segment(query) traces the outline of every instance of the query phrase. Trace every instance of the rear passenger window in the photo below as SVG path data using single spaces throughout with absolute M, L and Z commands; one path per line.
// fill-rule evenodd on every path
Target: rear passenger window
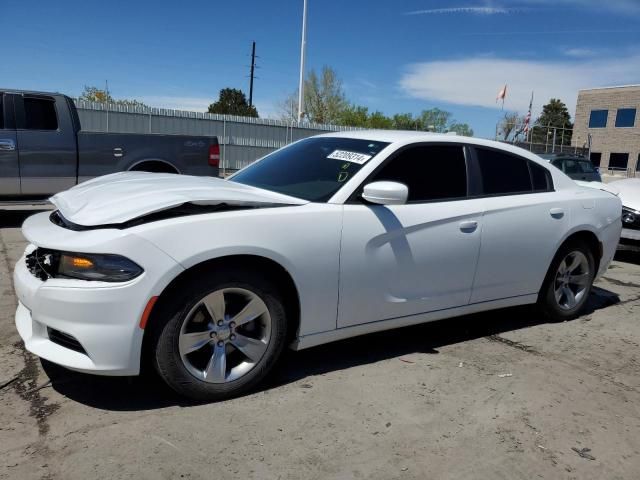
M 476 148 L 477 157 L 482 176 L 483 192 L 487 195 L 494 195 L 516 193 L 528 192 L 532 191 L 532 184 L 527 159 L 495 150 Z
M 595 173 L 595 169 L 592 164 L 588 161 L 580 161 L 579 164 L 581 168 L 583 173 Z
M 429 146 L 418 146 L 408 148 L 389 161 L 379 172 L 375 174 L 371 181 L 393 181 L 405 184 L 408 188 L 409 192 L 408 202 L 422 202 L 467 197 L 467 187 L 466 164 L 463 148 L 459 146 L 443 145 L 431 145 Z
M 577 161 L 571 160 L 565 160 L 565 170 L 564 170 L 566 174 L 577 174 L 582 173 L 582 171 L 579 166 Z
M 552 183 L 551 176 L 547 169 L 533 162 L 529 162 L 529 166 L 533 185 L 533 190 L 538 192 L 543 191 L 549 191 L 553 189 Z
M 54 101 L 45 99 L 24 97 L 25 128 L 29 130 L 58 130 L 58 124 Z

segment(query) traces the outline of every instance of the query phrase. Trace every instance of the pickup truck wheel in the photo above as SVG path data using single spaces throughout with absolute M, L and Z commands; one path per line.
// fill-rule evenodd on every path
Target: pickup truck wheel
M 136 165 L 129 170 L 132 171 L 141 171 L 153 173 L 173 173 L 177 174 L 179 173 L 176 168 L 166 163 L 157 161 L 146 161 Z
M 198 278 L 182 284 L 179 294 L 170 300 L 153 330 L 154 342 L 154 362 L 157 370 L 166 383 L 180 394 L 201 401 L 216 401 L 240 395 L 253 388 L 264 379 L 276 363 L 285 345 L 287 325 L 285 310 L 279 294 L 265 279 L 251 271 L 230 269 L 215 274 L 207 278 Z
M 546 316 L 555 321 L 562 321 L 577 317 L 587 300 L 595 277 L 595 263 L 593 253 L 587 244 L 583 242 L 575 241 L 562 246 L 557 253 L 552 262 L 539 295 L 538 305 Z

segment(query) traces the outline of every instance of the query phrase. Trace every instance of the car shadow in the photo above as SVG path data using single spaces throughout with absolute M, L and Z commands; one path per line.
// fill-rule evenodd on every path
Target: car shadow
M 377 362 L 416 353 L 438 354 L 441 347 L 481 338 L 495 336 L 508 332 L 546 323 L 546 319 L 534 308 L 529 306 L 509 308 L 459 317 L 357 337 L 297 352 L 287 351 L 276 370 L 258 391 L 272 390 L 312 376 Z M 51 386 L 59 393 L 75 401 L 95 408 L 113 411 L 142 411 L 177 406 L 187 407 L 199 404 L 180 397 L 151 372 L 139 377 L 104 377 L 73 372 L 43 360 L 42 365 L 51 382 Z M 582 317 L 619 302 L 619 297 L 614 293 L 594 286 Z
M 618 248 L 615 255 L 614 260 L 626 263 L 632 263 L 630 264 L 640 265 L 640 241 L 635 243 L 621 243 Z
M 6 210 L 0 209 L 0 228 L 20 228 L 26 219 L 31 216 L 48 210 L 44 209 L 22 210 Z

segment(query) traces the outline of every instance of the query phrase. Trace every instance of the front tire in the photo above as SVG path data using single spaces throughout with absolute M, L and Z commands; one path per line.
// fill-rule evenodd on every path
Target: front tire
M 154 363 L 159 374 L 170 387 L 180 394 L 199 401 L 215 401 L 238 396 L 256 387 L 271 371 L 281 354 L 287 339 L 287 319 L 280 294 L 270 283 L 257 273 L 249 270 L 228 268 L 180 283 L 178 291 L 163 302 L 163 309 L 152 328 Z
M 552 262 L 539 295 L 538 304 L 543 313 L 553 321 L 564 321 L 574 318 L 579 315 L 587 300 L 592 287 L 595 275 L 595 262 L 592 250 L 585 242 L 576 241 L 567 243 L 560 248 Z

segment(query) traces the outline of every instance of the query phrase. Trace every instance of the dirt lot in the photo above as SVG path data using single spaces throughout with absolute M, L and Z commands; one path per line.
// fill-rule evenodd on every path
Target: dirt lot
M 15 304 L 10 273 L 25 244 L 18 228 L 25 216 L 24 212 L 0 212 L 0 305 L 0 478 L 39 479 L 136 478 L 376 479 L 451 478 L 522 479 L 545 478 L 640 479 L 640 253 L 623 252 L 597 286 L 584 316 L 568 323 L 548 324 L 529 308 L 508 309 L 363 337 L 288 355 L 265 390 L 235 400 L 203 406 L 186 403 L 152 380 L 95 377 L 72 373 L 45 363 L 25 352 L 13 325 Z

